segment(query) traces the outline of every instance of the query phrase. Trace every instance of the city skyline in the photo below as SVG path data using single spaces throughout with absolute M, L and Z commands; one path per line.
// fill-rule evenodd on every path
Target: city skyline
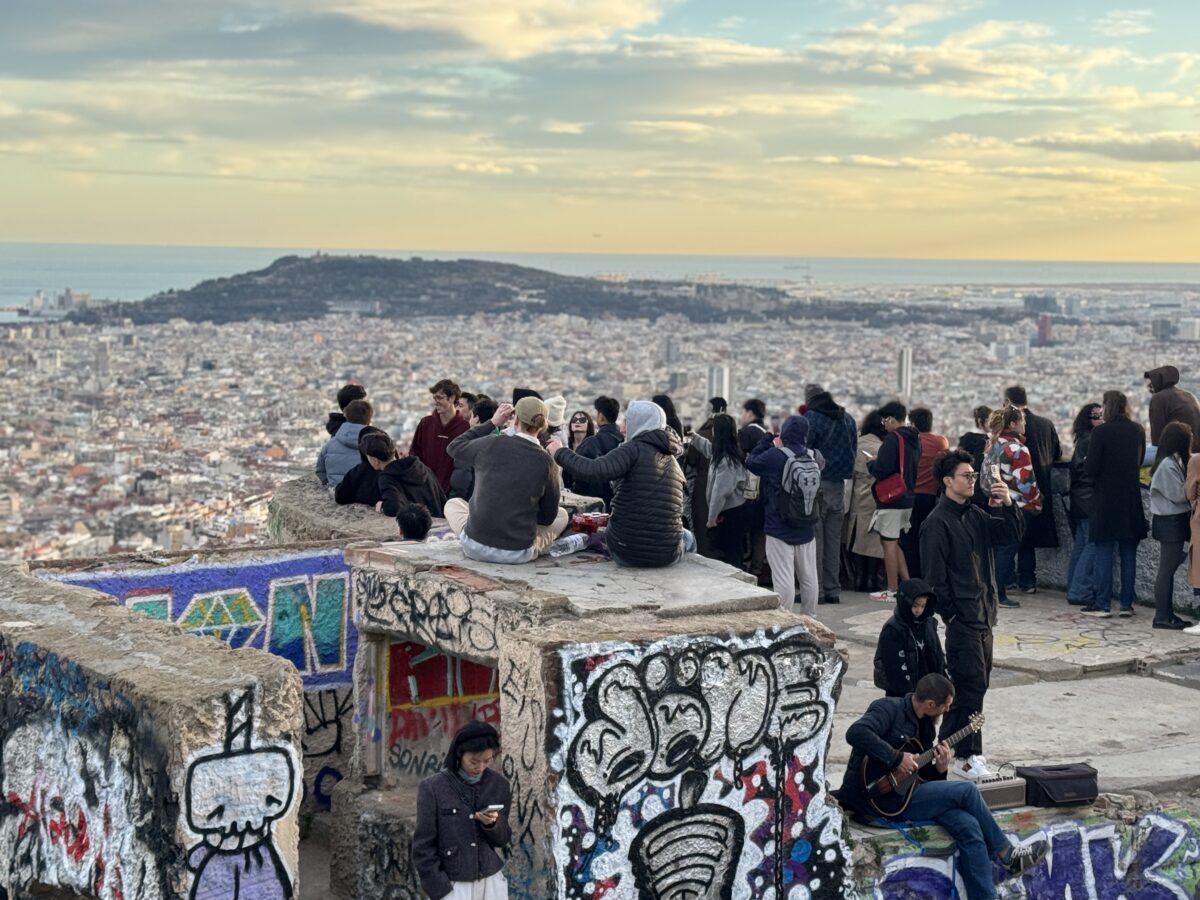
M 723 254 L 918 258 L 1190 261 L 1200 259 L 1190 236 L 1200 224 L 1199 52 L 1200 20 L 1184 1 L 1137 8 L 1087 1 L 1066 8 L 1025 2 L 814 2 L 795 12 L 752 1 L 732 8 L 711 2 L 523 0 L 500 8 L 474 2 L 444 6 L 417 0 L 346 0 L 328 8 L 303 0 L 190 4 L 123 0 L 100 9 L 81 2 L 6 9 L 0 31 L 0 182 L 10 214 L 0 225 L 0 241 L 343 247 L 420 246 L 472 251 Z

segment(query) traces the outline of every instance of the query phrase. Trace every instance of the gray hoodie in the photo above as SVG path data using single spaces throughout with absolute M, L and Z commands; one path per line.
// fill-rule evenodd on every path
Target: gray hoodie
M 710 467 L 707 482 L 706 496 L 710 519 L 714 519 L 721 512 L 741 506 L 746 502 L 743 493 L 748 473 L 742 463 L 727 457 L 716 467 Z M 712 456 L 712 445 L 708 439 L 696 433 L 691 440 L 691 445 L 707 459 L 711 462 Z
M 336 487 L 350 470 L 361 462 L 361 458 L 358 447 L 359 432 L 366 426 L 348 422 L 341 425 L 336 433 L 321 450 L 315 468 L 316 474 L 321 483 L 330 487 Z
M 1190 512 L 1191 508 L 1186 498 L 1184 485 L 1185 481 L 1184 473 L 1177 459 L 1173 455 L 1160 462 L 1152 477 L 1150 496 L 1150 511 L 1152 515 L 1159 516 L 1176 515 Z

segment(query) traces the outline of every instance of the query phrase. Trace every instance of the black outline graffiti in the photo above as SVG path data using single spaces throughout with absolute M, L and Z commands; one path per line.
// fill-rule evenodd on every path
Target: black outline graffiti
M 719 804 L 698 802 L 705 785 L 705 776 L 698 772 L 687 772 L 680 781 L 680 806 L 661 813 L 637 833 L 630 845 L 629 857 L 640 900 L 693 900 L 697 898 L 731 900 L 734 881 L 744 842 L 745 825 L 741 817 L 730 809 Z
M 401 634 L 416 642 L 461 653 L 494 656 L 498 651 L 498 634 L 531 627 L 536 623 L 533 614 L 527 610 L 490 603 L 477 605 L 475 593 L 445 581 L 419 577 L 407 578 L 363 568 L 355 568 L 353 597 L 367 628 Z
M 224 865 L 234 873 L 235 899 L 242 866 L 248 871 L 266 864 L 271 865 L 284 899 L 293 897 L 293 884 L 274 844 L 271 824 L 289 812 L 295 796 L 296 773 L 290 754 L 281 747 L 253 747 L 254 707 L 254 689 L 252 685 L 236 696 L 232 693 L 225 697 L 225 733 L 221 750 L 205 754 L 194 760 L 188 768 L 185 781 L 186 814 L 188 827 L 203 839 L 188 851 L 188 865 L 195 872 L 189 900 L 208 900 L 211 891 L 205 884 L 205 873 L 211 863 L 219 857 L 242 857 L 245 861 L 229 859 Z M 282 800 L 272 794 L 255 800 L 259 805 L 240 809 L 230 822 L 224 821 L 229 812 L 221 805 L 199 817 L 193 788 L 197 772 L 206 767 L 222 767 L 228 760 L 267 759 L 276 756 L 282 759 L 287 773 L 286 797 Z M 262 820 L 258 828 L 251 828 L 251 821 Z M 222 886 L 219 879 L 215 886 L 219 891 Z M 224 894 L 212 893 L 214 900 Z M 247 846 L 248 838 L 254 842 Z
M 312 759 L 341 754 L 344 729 L 343 719 L 352 711 L 354 702 L 352 688 L 348 687 L 344 688 L 331 687 L 307 691 L 304 695 L 305 725 L 305 735 L 302 742 L 304 759 Z M 327 749 L 314 751 L 309 748 L 314 744 L 313 736 L 332 729 L 333 733 Z M 345 690 L 344 694 L 339 699 L 338 690 Z

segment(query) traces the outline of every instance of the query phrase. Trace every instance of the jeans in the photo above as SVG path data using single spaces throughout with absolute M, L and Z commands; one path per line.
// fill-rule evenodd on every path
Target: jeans
M 1095 581 L 1095 608 L 1109 611 L 1113 588 L 1113 570 L 1114 556 L 1119 550 L 1120 566 L 1120 605 L 1122 609 L 1132 609 L 1135 598 L 1135 585 L 1137 540 L 1120 540 L 1122 541 L 1093 543 L 1094 551 Z
M 1018 548 L 1018 544 L 996 545 L 994 549 L 996 572 L 996 578 L 999 600 L 1007 600 L 1007 586 L 1011 583 L 1016 567 L 1016 556 Z
M 689 529 L 683 528 L 679 548 L 671 565 L 678 563 L 686 553 L 697 553 L 698 545 L 695 535 Z M 610 559 L 620 567 L 629 568 L 638 568 L 632 564 L 626 562 L 613 552 L 611 547 L 606 547 Z
M 1012 845 L 996 823 L 979 790 L 973 783 L 965 781 L 932 781 L 918 786 L 904 815 L 906 819 L 917 821 L 934 820 L 953 837 L 958 849 L 968 900 L 991 900 L 996 897 L 993 873 L 992 857 Z
M 845 513 L 844 504 L 845 482 L 841 480 L 822 480 L 816 500 L 818 519 L 814 526 L 815 534 L 819 592 L 820 598 L 839 598 L 840 592 L 841 537 Z
M 1095 546 L 1089 542 L 1089 522 L 1085 519 L 1077 522 L 1074 529 L 1072 551 L 1068 568 L 1067 601 L 1079 604 L 1087 604 L 1095 601 Z
M 1021 589 L 1037 588 L 1036 576 L 1036 549 L 1032 546 L 1028 546 L 1023 541 L 1019 546 L 1017 553 L 1017 583 Z
M 1176 617 L 1173 608 L 1174 579 L 1176 571 L 1186 557 L 1183 542 L 1160 542 L 1160 555 L 1155 584 L 1155 613 L 1154 622 L 1164 624 L 1171 622 Z

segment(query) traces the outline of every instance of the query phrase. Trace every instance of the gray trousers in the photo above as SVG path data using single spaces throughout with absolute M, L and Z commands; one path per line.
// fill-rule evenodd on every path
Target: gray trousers
M 842 531 L 845 515 L 844 498 L 845 482 L 841 480 L 822 480 L 817 498 L 818 520 L 815 526 L 815 536 L 819 593 L 821 599 L 840 597 L 840 572 Z

